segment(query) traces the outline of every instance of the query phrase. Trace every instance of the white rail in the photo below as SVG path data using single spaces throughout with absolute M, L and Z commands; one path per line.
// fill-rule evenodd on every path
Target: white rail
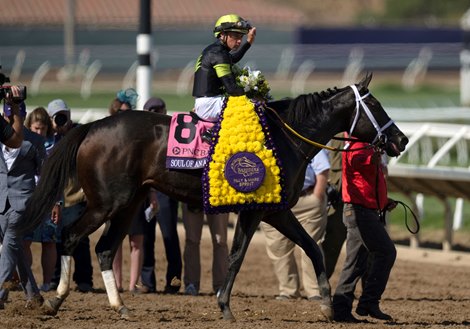
M 423 220 L 425 216 L 421 201 L 423 196 L 435 196 L 443 203 L 445 211 L 444 218 L 444 224 L 445 234 L 443 244 L 443 250 L 452 250 L 452 243 L 453 231 L 461 227 L 463 220 L 463 210 L 464 200 L 470 200 L 470 165 L 467 153 L 470 146 L 470 126 L 466 125 L 434 123 L 398 123 L 399 128 L 411 139 L 406 150 L 398 157 L 390 160 L 388 169 L 389 175 L 388 181 L 390 190 L 405 194 L 413 203 L 413 207 Z M 411 238 L 411 245 L 415 247 L 419 246 L 419 235 Z M 455 209 L 453 213 L 449 198 L 456 198 Z

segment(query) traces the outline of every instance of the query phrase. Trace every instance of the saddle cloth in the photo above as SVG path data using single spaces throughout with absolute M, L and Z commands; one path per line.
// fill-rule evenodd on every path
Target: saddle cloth
M 166 165 L 167 169 L 200 169 L 205 166 L 209 152 L 210 145 L 202 141 L 201 135 L 205 131 L 213 126 L 215 122 L 208 122 L 199 119 L 195 113 L 183 112 L 177 112 L 172 115 L 169 132 L 167 152 Z

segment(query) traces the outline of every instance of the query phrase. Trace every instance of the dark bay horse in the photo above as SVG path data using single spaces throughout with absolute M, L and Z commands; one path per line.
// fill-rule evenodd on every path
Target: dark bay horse
M 24 213 L 24 231 L 29 230 L 38 225 L 50 210 L 66 186 L 73 184 L 82 188 L 87 198 L 87 207 L 83 215 L 75 222 L 63 230 L 64 253 L 61 258 L 62 271 L 56 297 L 45 301 L 44 308 L 47 314 L 56 314 L 69 292 L 71 269 L 71 255 L 81 237 L 89 235 L 107 222 L 106 227 L 95 248 L 110 304 L 123 318 L 129 317 L 129 311 L 119 295 L 112 270 L 112 264 L 115 252 L 127 233 L 134 214 L 151 187 L 190 205 L 202 206 L 201 172 L 187 171 L 171 171 L 165 168 L 165 163 L 170 117 L 149 112 L 129 111 L 124 113 L 74 128 L 56 147 L 44 166 L 40 181 Z M 368 86 L 372 76 L 368 74 L 359 84 L 337 89 L 332 89 L 267 104 L 277 115 L 267 109 L 266 114 L 272 137 L 284 167 L 286 195 L 290 206 L 296 203 L 300 194 L 307 164 L 321 148 L 310 145 L 308 139 L 325 145 L 336 133 L 347 131 L 362 141 L 373 142 L 380 140 L 388 155 L 397 157 L 409 141 L 388 116 L 379 102 L 369 93 Z M 261 220 L 269 223 L 302 248 L 311 259 L 317 276 L 322 298 L 321 309 L 328 319 L 332 318 L 330 286 L 326 276 L 320 249 L 299 223 L 289 209 L 278 211 L 245 210 L 239 213 L 229 259 L 229 272 L 217 300 L 225 319 L 234 319 L 230 306 L 231 290 L 253 236 Z M 288 125 L 304 138 L 299 137 L 286 129 L 284 123 Z

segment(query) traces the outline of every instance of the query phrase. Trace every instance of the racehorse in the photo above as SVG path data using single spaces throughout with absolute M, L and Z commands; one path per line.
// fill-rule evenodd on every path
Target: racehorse
M 70 292 L 71 256 L 79 240 L 92 233 L 107 222 L 106 227 L 95 248 L 110 305 L 125 319 L 131 315 L 120 296 L 113 276 L 112 265 L 115 252 L 127 233 L 134 214 L 152 187 L 172 197 L 190 205 L 202 207 L 201 171 L 183 171 L 167 170 L 165 164 L 170 116 L 140 111 L 129 111 L 124 113 L 79 126 L 70 131 L 63 140 L 59 142 L 45 163 L 38 186 L 29 201 L 23 217 L 24 231 L 29 230 L 39 224 L 68 185 L 73 184 L 82 188 L 87 198 L 87 208 L 79 219 L 63 230 L 64 253 L 61 257 L 62 271 L 56 297 L 46 301 L 43 306 L 46 313 L 55 315 Z M 337 133 L 347 131 L 362 141 L 380 143 L 383 150 L 390 156 L 398 156 L 409 141 L 388 116 L 378 100 L 367 89 L 373 75 L 369 74 L 359 84 L 267 103 L 266 112 L 267 122 L 284 170 L 284 185 L 290 209 L 297 201 L 300 194 L 307 164 L 321 148 Z M 325 271 L 319 247 L 303 228 L 289 209 L 281 210 L 241 210 L 239 214 L 229 258 L 229 273 L 216 299 L 225 319 L 234 320 L 230 305 L 230 294 L 250 242 L 260 222 L 266 221 L 302 248 L 311 259 L 317 276 L 321 297 L 321 310 L 328 319 L 332 319 L 331 290 Z

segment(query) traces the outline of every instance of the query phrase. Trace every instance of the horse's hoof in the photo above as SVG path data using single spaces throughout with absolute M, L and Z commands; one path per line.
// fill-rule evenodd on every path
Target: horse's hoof
M 333 321 L 334 313 L 330 303 L 326 304 L 322 303 L 320 305 L 320 310 L 321 312 L 328 322 L 332 322 Z
M 54 308 L 53 304 L 56 304 L 51 300 L 45 300 L 41 308 L 43 314 L 48 315 L 54 316 L 57 314 L 58 310 L 59 309 Z
M 233 322 L 237 321 L 236 320 L 231 311 L 227 311 L 223 312 L 223 319 L 227 321 Z
M 127 320 L 131 320 L 131 317 L 129 309 L 125 306 L 123 306 L 119 308 L 118 312 L 120 315 L 121 319 Z

